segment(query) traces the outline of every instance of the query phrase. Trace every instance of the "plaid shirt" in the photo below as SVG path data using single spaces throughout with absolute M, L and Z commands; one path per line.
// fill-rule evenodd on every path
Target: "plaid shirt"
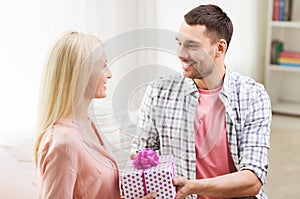
M 137 152 L 146 147 L 157 151 L 161 154 L 172 154 L 175 158 L 175 163 L 178 176 L 184 176 L 190 179 L 196 179 L 196 157 L 194 137 L 194 118 L 199 95 L 198 90 L 192 79 L 184 77 L 181 73 L 168 77 L 162 78 L 153 82 L 149 85 L 144 97 L 141 107 L 138 128 L 138 136 L 132 142 L 132 152 Z M 237 170 L 241 170 L 248 169 L 254 172 L 263 184 L 265 184 L 268 165 L 268 156 L 271 116 L 271 106 L 269 97 L 263 86 L 251 79 L 232 72 L 227 67 L 222 89 L 219 94 L 219 98 L 224 104 L 226 111 L 226 125 L 228 140 L 232 157 Z M 267 198 L 262 188 L 256 198 L 261 199 Z M 196 198 L 196 195 L 185 197 L 188 198 Z

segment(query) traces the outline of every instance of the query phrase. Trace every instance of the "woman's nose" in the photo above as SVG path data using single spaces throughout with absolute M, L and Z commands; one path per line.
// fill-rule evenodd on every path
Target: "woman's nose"
M 112 74 L 109 68 L 105 69 L 108 70 L 106 72 L 107 74 L 107 78 L 111 78 L 112 76 Z

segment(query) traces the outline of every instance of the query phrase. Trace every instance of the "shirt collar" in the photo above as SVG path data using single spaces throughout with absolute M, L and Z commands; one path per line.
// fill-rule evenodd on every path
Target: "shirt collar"
M 224 77 L 223 86 L 220 92 L 221 94 L 230 99 L 231 99 L 231 95 L 234 84 L 234 83 L 232 80 L 232 72 L 227 66 L 226 68 L 225 75 Z M 185 95 L 187 95 L 191 94 L 195 92 L 198 93 L 198 90 L 196 85 L 194 81 L 190 78 L 188 78 L 184 77 L 184 81 L 186 82 L 185 87 Z M 182 72 L 181 75 L 183 75 L 184 76 Z
M 231 95 L 234 84 L 231 80 L 232 78 L 232 74 L 231 70 L 227 67 L 226 66 L 226 70 L 224 78 L 223 85 L 221 92 L 221 94 L 230 99 L 231 99 Z
M 194 93 L 198 93 L 198 90 L 196 85 L 194 81 L 190 78 L 184 77 L 184 81 L 186 82 L 185 87 L 185 95 L 189 95 Z

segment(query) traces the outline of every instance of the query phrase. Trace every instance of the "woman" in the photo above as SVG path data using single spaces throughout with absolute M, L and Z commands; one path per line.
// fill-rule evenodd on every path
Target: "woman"
M 106 89 L 105 85 L 108 79 L 111 78 L 111 73 L 106 64 L 106 57 L 99 39 L 94 36 L 76 32 L 68 32 L 60 37 L 51 51 L 47 61 L 44 73 L 42 85 L 39 130 L 38 128 L 39 135 L 36 143 L 35 154 L 37 167 L 39 176 L 38 187 L 38 198 L 80 198 L 95 199 L 93 198 L 110 199 L 121 198 L 119 186 L 119 175 L 116 162 L 111 153 L 107 148 L 100 134 L 95 125 L 88 116 L 88 106 L 93 98 L 104 98 L 106 95 Z M 153 198 L 154 194 L 149 194 L 143 198 Z

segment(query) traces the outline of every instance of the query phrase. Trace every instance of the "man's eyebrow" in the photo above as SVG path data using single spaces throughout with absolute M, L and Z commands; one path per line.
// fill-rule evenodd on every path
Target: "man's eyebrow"
M 189 40 L 185 40 L 184 43 L 189 44 L 197 44 L 201 45 L 202 44 L 194 40 L 188 39 Z M 177 37 L 175 37 L 175 41 L 176 39 L 179 43 L 179 38 Z
M 200 43 L 194 40 L 186 40 L 185 43 L 190 44 L 200 44 Z

